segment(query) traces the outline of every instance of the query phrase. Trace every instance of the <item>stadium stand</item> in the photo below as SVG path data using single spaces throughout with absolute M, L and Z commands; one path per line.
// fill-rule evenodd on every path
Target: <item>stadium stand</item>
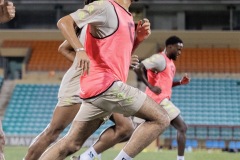
M 240 70 L 239 61 L 240 61 L 239 38 L 239 34 L 231 32 L 226 33 L 212 32 L 201 33 L 193 32 L 177 32 L 173 31 L 170 33 L 165 32 L 153 31 L 152 36 L 146 41 L 144 45 L 137 49 L 136 52 L 142 60 L 155 52 L 159 49 L 158 45 L 161 41 L 160 48 L 163 41 L 170 35 L 177 35 L 181 37 L 186 44 L 180 59 L 176 64 L 178 76 L 186 72 L 192 77 L 190 84 L 183 87 L 177 87 L 173 89 L 172 101 L 181 109 L 182 115 L 189 127 L 187 133 L 187 146 L 196 147 L 207 147 L 205 140 L 212 142 L 214 141 L 214 145 L 210 143 L 210 148 L 214 146 L 218 142 L 224 141 L 225 146 L 233 145 L 228 141 L 239 142 L 240 130 L 239 124 L 240 118 L 240 87 L 239 74 Z M 51 117 L 52 112 L 57 101 L 57 95 L 60 77 L 55 84 L 48 84 L 49 77 L 45 78 L 45 84 L 40 84 L 39 79 L 28 80 L 27 84 L 17 84 L 15 88 L 4 115 L 3 122 L 3 127 L 7 137 L 14 136 L 28 135 L 35 136 L 46 127 Z M 26 39 L 22 39 L 23 35 L 19 32 L 14 33 L 16 40 L 9 40 L 10 32 L 2 33 L 2 48 L 21 48 L 19 47 L 29 48 L 31 52 L 29 60 L 26 63 L 26 75 L 32 72 L 38 74 L 44 72 L 49 73 L 49 71 L 66 71 L 70 64 L 64 57 L 57 53 L 57 49 L 62 40 L 57 33 L 47 33 L 50 38 L 44 38 L 44 34 L 34 33 L 38 36 L 32 37 L 33 33 L 31 30 L 30 34 L 25 33 Z M 176 130 L 170 127 L 164 133 L 162 138 L 171 140 L 169 144 L 176 145 Z M 98 130 L 94 133 L 93 137 L 97 137 L 104 129 L 112 124 L 109 120 Z M 135 74 L 131 72 L 128 81 L 134 86 L 138 87 Z M 62 133 L 65 134 L 67 130 Z
M 67 70 L 70 66 L 71 64 L 70 62 L 66 60 L 66 58 L 58 53 L 58 48 L 62 41 L 57 41 L 50 40 L 52 41 L 46 40 L 4 40 L 2 46 L 2 48 L 19 48 L 21 47 L 26 48 L 30 48 L 31 52 L 30 58 L 28 64 L 27 62 L 26 70 L 29 71 L 49 71 L 53 70 L 56 71 L 63 71 Z
M 9 103 L 7 107 L 3 121 L 3 129 L 7 135 L 34 135 L 38 134 L 46 127 L 50 120 L 52 115 L 52 112 L 57 102 L 57 96 L 59 85 L 51 84 L 18 84 L 15 88 Z M 100 127 L 101 128 L 94 133 L 92 137 L 97 137 L 104 129 L 113 123 L 109 121 Z M 69 128 L 69 127 L 63 132 L 64 136 Z
M 240 64 L 238 63 L 240 60 L 240 50 L 238 49 L 222 48 L 185 48 L 183 49 L 183 53 L 181 56 L 181 60 L 175 62 L 178 72 L 182 72 L 201 73 L 239 73 L 240 71 Z
M 206 147 L 207 149 L 211 149 L 215 148 L 213 149 L 217 148 L 222 149 L 226 147 L 225 142 L 226 141 L 221 140 L 217 141 L 219 140 L 207 140 L 206 143 Z
M 229 144 L 229 149 L 238 150 L 240 150 L 240 141 L 230 141 Z

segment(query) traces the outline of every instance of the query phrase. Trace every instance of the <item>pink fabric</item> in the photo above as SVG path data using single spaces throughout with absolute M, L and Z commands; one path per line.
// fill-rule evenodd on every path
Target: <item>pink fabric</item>
M 106 90 L 111 86 L 113 82 L 118 80 L 126 82 L 129 70 L 130 63 L 135 31 L 133 19 L 132 15 L 119 5 L 115 1 L 109 0 L 113 5 L 117 14 L 119 23 L 116 31 L 111 35 L 102 39 L 94 38 L 90 33 L 90 25 L 88 26 L 85 44 L 86 51 L 91 61 L 90 66 L 90 71 L 89 75 L 85 75 L 81 76 L 80 81 L 81 87 L 80 98 L 88 98 L 93 97 L 100 94 Z
M 167 98 L 169 99 L 171 98 L 172 90 L 172 85 L 174 77 L 176 70 L 175 64 L 174 64 L 173 60 L 169 59 L 163 51 L 161 54 L 163 55 L 166 61 L 166 67 L 164 71 L 156 73 L 150 70 L 147 71 L 148 80 L 151 85 L 160 87 L 162 91 L 158 96 L 147 87 L 145 93 L 153 99 L 158 103 L 160 103 L 163 99 Z

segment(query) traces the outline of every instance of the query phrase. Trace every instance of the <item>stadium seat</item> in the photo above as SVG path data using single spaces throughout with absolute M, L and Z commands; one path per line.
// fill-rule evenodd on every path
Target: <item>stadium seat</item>
M 188 139 L 187 138 L 185 147 L 187 148 L 191 147 L 192 148 L 197 148 L 198 146 L 198 141 L 193 139 Z M 176 148 L 178 146 L 177 141 L 176 139 L 173 139 L 171 144 L 172 146 L 172 147 Z

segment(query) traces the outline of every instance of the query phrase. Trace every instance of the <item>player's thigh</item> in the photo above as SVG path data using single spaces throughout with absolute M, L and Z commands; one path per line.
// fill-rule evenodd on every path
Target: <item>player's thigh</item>
M 122 114 L 118 113 L 113 113 L 112 116 L 112 118 L 111 118 L 113 122 L 114 122 L 116 126 L 121 127 L 125 127 L 134 128 L 134 125 L 131 118 L 130 117 L 126 117 Z
M 74 105 L 64 106 L 58 106 L 55 108 L 51 122 L 50 121 L 51 126 L 53 126 L 57 128 L 58 126 L 62 126 L 65 127 L 71 123 L 78 112 L 81 105 L 82 104 L 72 104 Z
M 103 122 L 103 120 L 101 119 L 93 119 L 95 120 L 85 121 L 80 121 L 74 120 L 66 137 L 68 139 L 75 142 L 76 143 L 80 143 L 81 146 L 84 142 L 85 142 L 87 138 L 93 134 L 99 127 Z
M 159 105 L 153 100 L 149 97 L 148 96 L 139 110 L 134 116 L 144 119 L 147 121 L 166 121 L 166 119 L 170 119 L 169 118 L 166 111 L 161 107 L 159 107 Z

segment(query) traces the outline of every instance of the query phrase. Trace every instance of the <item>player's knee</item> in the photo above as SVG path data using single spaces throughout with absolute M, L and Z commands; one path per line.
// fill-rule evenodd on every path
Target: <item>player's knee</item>
M 186 133 L 188 128 L 186 124 L 185 124 L 181 126 L 178 130 L 179 133 L 185 134 Z
M 54 141 L 59 137 L 60 133 L 64 130 L 64 126 L 60 125 L 56 126 L 52 125 L 48 125 L 48 126 L 45 131 L 46 136 L 51 140 L 49 141 Z
M 74 153 L 80 150 L 81 148 L 81 144 L 79 143 L 73 142 L 75 141 L 71 141 L 66 144 L 68 144 L 68 148 L 70 152 L 70 153 Z
M 126 139 L 130 138 L 132 134 L 134 131 L 134 127 L 131 125 L 124 125 L 126 126 L 122 126 L 118 128 L 118 137 L 121 139 Z
M 170 124 L 170 119 L 168 115 L 166 113 L 164 116 L 163 114 L 160 118 L 159 116 L 157 122 L 159 126 L 162 126 L 160 127 L 166 129 Z

